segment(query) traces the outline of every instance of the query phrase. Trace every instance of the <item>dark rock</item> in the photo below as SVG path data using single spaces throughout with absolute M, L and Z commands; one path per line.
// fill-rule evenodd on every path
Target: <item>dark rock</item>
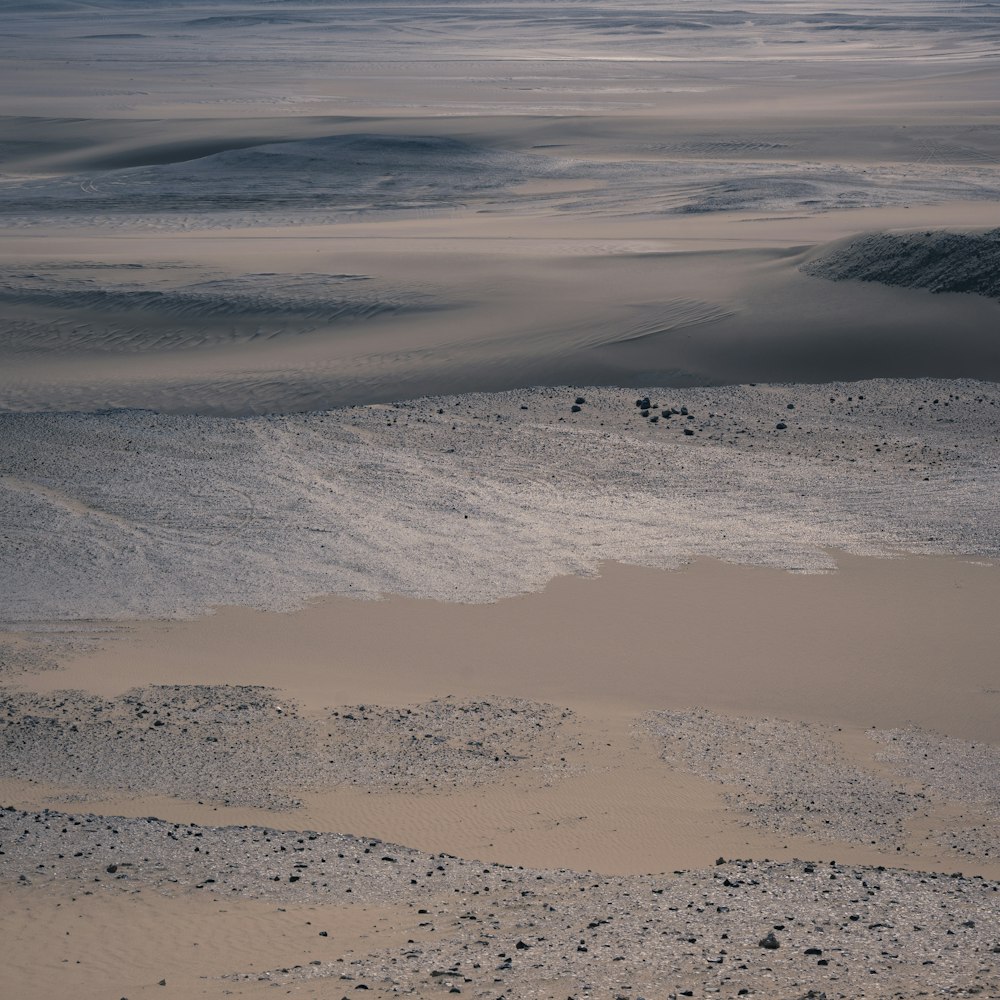
M 761 939 L 758 943 L 761 948 L 772 950 L 780 948 L 780 943 L 772 931 L 768 933 L 765 937 Z
M 787 428 L 787 424 L 783 421 L 779 421 L 776 425 L 776 430 L 783 430 Z
M 571 405 L 571 412 L 577 413 L 576 412 L 581 412 L 581 406 L 577 405 L 573 405 L 572 407 Z
M 576 396 L 575 402 L 577 405 L 581 405 L 586 403 L 586 399 L 582 396 L 578 396 L 577 398 Z
M 118 865 L 113 863 L 106 866 L 106 872 L 110 874 L 115 874 L 118 870 Z

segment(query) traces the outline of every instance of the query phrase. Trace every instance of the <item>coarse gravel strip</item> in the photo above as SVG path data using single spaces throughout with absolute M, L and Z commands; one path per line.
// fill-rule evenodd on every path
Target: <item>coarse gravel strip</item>
M 287 611 L 320 594 L 373 598 L 390 593 L 475 604 L 542 589 L 556 575 L 595 573 L 605 560 L 672 569 L 699 557 L 812 572 L 834 569 L 830 548 L 883 557 L 903 552 L 996 558 L 1000 553 L 1000 393 L 993 383 L 959 380 L 876 380 L 818 385 L 759 385 L 683 389 L 553 388 L 434 398 L 305 414 L 227 418 L 139 412 L 0 414 L 0 591 L 10 596 L 0 611 L 0 625 L 25 629 L 38 622 L 191 617 L 225 604 Z
M 361 705 L 333 711 L 328 717 L 332 738 L 329 783 L 397 790 L 441 790 L 495 783 L 512 770 L 523 769 L 548 777 L 571 770 L 562 754 L 579 746 L 572 729 L 573 711 L 524 699 L 495 697 L 484 699 L 462 700 L 449 696 L 412 706 L 392 708 L 375 705 Z
M 962 808 L 964 822 L 946 830 L 932 830 L 931 835 L 938 844 L 971 858 L 1000 858 L 1000 747 L 984 742 L 975 743 L 913 727 L 900 729 L 870 730 L 867 735 L 882 748 L 876 755 L 877 760 L 884 762 L 905 778 L 920 783 L 927 795 L 954 803 Z
M 605 877 L 591 873 L 523 869 L 421 852 L 367 838 L 251 827 L 205 827 L 142 819 L 0 809 L 0 879 L 13 892 L 61 883 L 77 891 L 130 893 L 150 887 L 169 894 L 208 893 L 218 899 L 243 898 L 314 904 L 393 903 L 410 906 L 427 935 L 404 946 L 317 964 L 304 962 L 266 973 L 233 971 L 228 981 L 262 980 L 290 988 L 328 981 L 324 996 L 364 989 L 370 997 L 419 996 L 455 991 L 478 998 L 620 996 L 672 998 L 695 995 L 840 998 L 997 995 L 1000 985 L 1000 884 L 979 878 L 820 862 L 724 861 L 711 869 L 654 876 Z

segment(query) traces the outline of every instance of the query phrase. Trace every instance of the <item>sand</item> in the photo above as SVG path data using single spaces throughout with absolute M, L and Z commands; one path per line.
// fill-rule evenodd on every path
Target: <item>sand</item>
M 0 950 L 5 988 L 15 997 L 466 996 L 505 1000 L 714 996 L 807 1000 L 1000 995 L 1000 730 L 998 726 L 1000 416 L 996 245 L 1000 224 L 997 22 L 991 7 L 892 0 L 878 9 L 757 2 L 735 6 L 460 2 L 443 5 L 202 0 L 0 1 L 0 839 Z

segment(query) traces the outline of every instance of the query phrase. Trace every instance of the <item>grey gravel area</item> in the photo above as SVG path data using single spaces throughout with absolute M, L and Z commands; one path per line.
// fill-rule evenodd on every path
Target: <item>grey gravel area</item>
M 528 767 L 544 775 L 570 770 L 563 754 L 579 745 L 564 724 L 574 718 L 572 711 L 521 699 L 508 698 L 462 701 L 449 697 L 399 709 L 365 705 L 334 711 L 329 718 L 334 738 L 331 755 L 336 783 L 413 790 L 466 786 L 494 782 L 510 769 Z
M 809 274 L 834 280 L 850 279 L 879 282 L 888 285 L 927 289 L 932 292 L 965 292 L 1000 299 L 1000 228 L 984 232 L 966 232 L 928 231 L 908 233 L 869 233 L 802 265 L 802 270 Z
M 21 628 L 37 621 L 192 616 L 222 604 L 286 610 L 322 593 L 372 597 L 387 593 L 478 603 L 540 589 L 556 575 L 593 573 L 606 559 L 671 569 L 698 557 L 811 571 L 833 569 L 830 548 L 865 554 L 946 553 L 992 558 L 1000 554 L 996 498 L 1000 489 L 1000 395 L 995 384 L 971 381 L 885 380 L 808 386 L 767 385 L 680 389 L 555 388 L 438 398 L 304 414 L 233 419 L 138 412 L 0 414 L 0 591 L 6 595 L 0 619 Z
M 319 964 L 292 965 L 266 973 L 233 971 L 228 980 L 262 979 L 310 995 L 426 996 L 446 992 L 485 998 L 744 996 L 776 998 L 836 998 L 999 995 L 1000 989 L 1000 884 L 979 878 L 840 865 L 835 863 L 721 861 L 712 869 L 659 876 L 608 877 L 565 871 L 536 871 L 419 852 L 367 838 L 247 827 L 202 827 L 159 820 L 0 810 L 0 879 L 12 893 L 59 883 L 90 892 L 132 892 L 149 886 L 171 894 L 202 892 L 219 899 L 245 898 L 318 904 L 391 903 L 411 906 L 422 936 L 408 945 Z
M 904 729 L 872 730 L 868 736 L 884 748 L 875 756 L 905 777 L 922 785 L 926 793 L 961 809 L 961 822 L 949 825 L 948 829 L 932 830 L 932 836 L 940 844 L 969 857 L 984 858 L 1000 858 L 1000 748 L 991 744 L 969 742 L 912 727 Z
M 449 699 L 400 708 L 360 706 L 332 711 L 321 718 L 303 717 L 296 705 L 267 688 L 244 686 L 153 686 L 132 690 L 115 699 L 104 699 L 73 690 L 47 694 L 7 691 L 0 709 L 0 771 L 14 778 L 77 789 L 165 795 L 229 805 L 283 810 L 298 807 L 302 793 L 338 785 L 430 791 L 495 781 L 515 767 L 544 777 L 569 768 L 561 754 L 575 745 L 570 711 L 519 699 L 464 701 Z
M 780 833 L 876 845 L 882 848 L 902 847 L 906 838 L 904 823 L 929 803 L 851 763 L 821 726 L 768 718 L 730 717 L 698 709 L 687 711 L 669 711 L 652 714 L 642 724 L 658 743 L 663 760 L 726 785 L 729 805 L 744 816 L 747 824 Z

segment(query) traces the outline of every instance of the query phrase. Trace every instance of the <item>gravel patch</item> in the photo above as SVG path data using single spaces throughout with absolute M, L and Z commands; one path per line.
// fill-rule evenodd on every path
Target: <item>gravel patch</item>
M 314 725 L 299 717 L 295 706 L 278 700 L 274 692 L 261 687 L 153 686 L 132 690 L 110 701 L 78 691 L 61 691 L 50 694 L 10 693 L 0 714 L 0 755 L 5 773 L 28 780 L 137 795 L 156 794 L 235 805 L 288 810 L 302 803 L 289 789 L 299 790 L 315 779 L 319 761 Z
M 527 768 L 550 776 L 570 769 L 561 754 L 579 745 L 563 725 L 574 718 L 572 711 L 521 699 L 501 698 L 460 702 L 451 697 L 402 708 L 362 705 L 333 712 L 329 718 L 335 740 L 331 747 L 334 782 L 378 788 L 413 790 L 451 788 L 493 783 L 512 769 Z
M 655 713 L 643 722 L 643 726 L 657 741 L 664 761 L 728 786 L 726 796 L 731 808 L 744 815 L 746 824 L 786 835 L 804 836 L 891 848 L 904 845 L 906 820 L 926 802 L 851 763 L 821 726 L 775 719 L 733 718 L 698 709 Z
M 232 419 L 125 411 L 90 414 L 0 414 L 0 587 L 7 596 L 0 618 L 22 628 L 36 621 L 189 617 L 226 604 L 288 610 L 321 593 L 373 597 L 388 593 L 474 603 L 541 589 L 556 575 L 595 573 L 603 560 L 673 569 L 699 556 L 810 572 L 832 570 L 831 547 L 859 554 L 946 553 L 991 558 L 1000 555 L 996 497 L 1000 488 L 1000 394 L 990 382 L 915 380 L 836 384 L 656 390 L 561 388 L 428 399 L 318 413 Z
M 297 706 L 268 688 L 245 686 L 149 686 L 107 700 L 78 691 L 61 691 L 46 695 L 9 691 L 0 710 L 0 770 L 13 777 L 54 785 L 135 795 L 157 794 L 227 805 L 283 810 L 299 807 L 303 793 L 340 785 L 402 790 L 444 790 L 496 781 L 514 769 L 545 776 L 569 769 L 562 753 L 577 745 L 571 726 L 572 712 L 520 699 L 464 700 L 447 699 L 401 708 L 358 706 L 331 711 L 319 719 L 302 716 Z

